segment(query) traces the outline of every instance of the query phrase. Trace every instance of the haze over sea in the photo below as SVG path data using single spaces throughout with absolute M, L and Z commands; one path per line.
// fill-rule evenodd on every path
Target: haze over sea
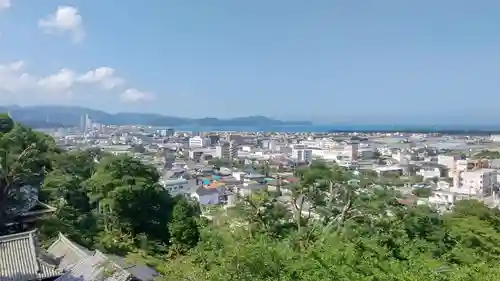
M 430 132 L 442 130 L 454 130 L 463 131 L 470 130 L 487 131 L 500 130 L 500 126 L 496 125 L 491 125 L 487 126 L 481 125 L 438 125 L 434 126 L 428 125 L 383 125 L 377 124 L 369 125 L 349 124 L 351 125 L 341 124 L 314 124 L 312 125 L 282 126 L 237 126 L 233 127 L 229 126 L 218 127 L 196 126 L 178 126 L 173 128 L 177 131 L 189 131 L 198 132 L 219 131 L 252 132 L 319 132 L 317 133 L 336 131 L 342 132 L 371 131 L 404 131 L 408 130 L 426 132 Z

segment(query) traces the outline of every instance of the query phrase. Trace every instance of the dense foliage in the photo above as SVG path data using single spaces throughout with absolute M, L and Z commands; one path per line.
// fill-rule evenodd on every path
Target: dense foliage
M 142 163 L 138 160 L 125 155 L 114 156 L 105 154 L 98 150 L 71 151 L 52 156 L 52 170 L 46 174 L 42 187 L 42 198 L 49 204 L 58 207 L 57 216 L 45 221 L 40 225 L 41 231 L 47 238 L 54 237 L 57 232 L 66 233 L 72 239 L 90 248 L 97 248 L 116 254 L 124 255 L 139 249 L 147 250 L 154 254 L 166 253 L 170 242 L 169 227 L 172 221 L 173 215 L 191 217 L 195 221 L 188 226 L 193 228 L 192 232 L 198 232 L 197 218 L 199 214 L 191 210 L 194 203 L 183 197 L 173 198 L 158 184 L 159 175 L 154 167 Z M 187 244 L 181 246 L 189 248 L 198 241 L 198 237 L 194 236 L 195 241 L 181 240 Z M 188 209 L 180 209 L 176 213 L 177 205 L 188 206 Z
M 407 206 L 400 203 L 400 194 L 383 186 L 369 173 L 361 172 L 356 175 L 339 167 L 330 167 L 318 162 L 296 171 L 299 182 L 287 190 L 265 190 L 240 198 L 235 207 L 210 213 L 211 220 L 200 219 L 200 207 L 184 197 L 173 198 L 158 185 L 159 176 L 155 168 L 130 157 L 109 155 L 98 150 L 60 151 L 49 137 L 17 125 L 9 132 L 2 133 L 0 140 L 2 164 L 0 183 L 2 220 L 10 214 L 5 211 L 24 203 L 14 199 L 21 184 L 40 184 L 40 200 L 58 208 L 56 214 L 38 223 L 42 241 L 46 246 L 60 231 L 85 247 L 102 249 L 107 252 L 126 256 L 132 261 L 145 263 L 156 268 L 165 280 L 353 280 L 449 281 L 472 280 L 491 281 L 500 279 L 500 269 L 495 265 L 500 256 L 500 210 L 489 208 L 477 201 L 467 200 L 458 202 L 452 212 L 441 214 L 424 205 Z
M 479 159 L 500 159 L 500 151 L 482 150 L 484 151 L 479 152 L 474 155 L 474 158 Z

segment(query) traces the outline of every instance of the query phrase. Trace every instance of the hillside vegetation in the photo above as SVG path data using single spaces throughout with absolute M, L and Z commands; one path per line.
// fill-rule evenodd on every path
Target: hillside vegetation
M 128 257 L 131 262 L 143 262 L 155 268 L 162 274 L 161 280 L 253 280 L 294 280 L 385 281 L 390 280 L 413 281 L 458 281 L 463 280 L 500 281 L 500 211 L 491 209 L 476 201 L 460 201 L 450 213 L 440 214 L 425 206 L 406 206 L 399 203 L 399 194 L 387 188 L 373 188 L 371 177 L 355 176 L 339 167 L 330 168 L 318 162 L 308 168 L 298 171 L 299 182 L 294 186 L 289 205 L 282 204 L 275 192 L 263 191 L 241 199 L 235 208 L 215 213 L 213 222 L 202 218 L 197 203 L 182 197 L 173 198 L 158 185 L 158 175 L 156 169 L 127 156 L 114 156 L 94 150 L 68 152 L 57 149 L 52 138 L 16 124 L 12 130 L 3 130 L 0 134 L 0 150 L 2 161 L 0 184 L 0 223 L 9 219 L 9 210 L 24 204 L 17 191 L 20 186 L 29 183 L 40 187 L 40 199 L 58 209 L 55 215 L 38 223 L 43 244 L 48 245 L 60 231 L 84 246 Z

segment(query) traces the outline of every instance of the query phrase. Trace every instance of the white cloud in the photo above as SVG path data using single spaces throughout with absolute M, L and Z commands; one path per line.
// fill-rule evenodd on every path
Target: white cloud
M 150 93 L 146 92 L 142 92 L 136 89 L 132 88 L 130 88 L 121 94 L 122 101 L 127 102 L 131 102 L 150 101 L 155 99 L 154 95 Z
M 70 92 L 74 84 L 75 84 L 76 76 L 75 72 L 69 69 L 65 68 L 54 74 L 44 77 L 38 80 L 38 86 L 47 91 L 52 92 L 63 92 L 67 93 Z
M 21 60 L 4 65 L 0 65 L 0 72 L 16 72 L 21 70 L 25 64 L 25 62 Z
M 29 74 L 21 71 L 24 65 L 24 61 L 17 61 L 4 65 L 0 65 L 0 91 L 12 92 L 16 92 L 22 90 L 31 89 L 36 83 L 36 79 Z
M 47 75 L 34 75 L 25 71 L 25 62 L 21 60 L 5 64 L 0 64 L 0 97 L 4 94 L 8 93 L 16 95 L 19 94 L 59 94 L 69 94 L 83 90 L 88 90 L 89 86 L 96 85 L 105 90 L 115 94 L 119 94 L 118 90 L 125 84 L 125 80 L 115 74 L 115 69 L 108 67 L 101 67 L 82 73 L 77 72 L 68 68 L 64 68 L 55 73 Z M 155 96 L 147 92 L 143 92 L 133 88 L 129 88 L 119 95 L 124 102 L 132 102 L 149 101 L 154 100 Z
M 75 7 L 67 6 L 59 6 L 54 14 L 50 15 L 43 19 L 39 20 L 38 25 L 41 28 L 48 34 L 61 33 L 71 33 L 74 42 L 79 42 L 83 40 L 85 36 L 85 30 L 84 30 L 82 17 L 79 12 Z
M 82 83 L 95 84 L 99 84 L 102 88 L 107 89 L 113 89 L 123 85 L 125 81 L 121 78 L 115 75 L 115 71 L 113 68 L 105 67 L 99 67 L 84 74 L 78 77 L 77 80 Z
M 9 0 L 0 0 L 0 10 L 2 10 L 7 9 L 11 7 L 11 1 Z

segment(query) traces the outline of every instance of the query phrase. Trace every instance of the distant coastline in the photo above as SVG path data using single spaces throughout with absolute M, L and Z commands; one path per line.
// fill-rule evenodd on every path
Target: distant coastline
M 210 118 L 187 118 L 175 117 L 157 114 L 137 113 L 120 113 L 112 114 L 97 110 L 80 107 L 56 106 L 33 106 L 29 107 L 11 106 L 0 106 L 0 112 L 8 112 L 16 121 L 37 129 L 45 129 L 65 127 L 76 127 L 80 126 L 82 118 L 88 117 L 94 122 L 106 125 L 133 125 L 150 126 L 160 128 L 172 128 L 178 131 L 197 131 L 201 132 L 212 131 L 236 131 L 259 132 L 284 132 L 347 133 L 401 132 L 406 133 L 436 133 L 456 135 L 481 135 L 500 134 L 500 125 L 461 125 L 457 124 L 449 125 L 415 125 L 399 124 L 395 125 L 381 124 L 314 124 L 309 121 L 285 121 L 259 116 L 238 117 L 226 119 Z
M 400 126 L 396 127 L 388 125 L 352 125 L 348 126 L 324 125 L 312 125 L 304 126 L 304 125 L 290 126 L 202 126 L 182 125 L 184 126 L 156 126 L 151 129 L 158 129 L 171 128 L 177 131 L 204 132 L 218 131 L 223 132 L 274 132 L 305 133 L 309 132 L 314 133 L 400 133 L 431 133 L 447 135 L 466 135 L 487 136 L 496 134 L 500 134 L 500 129 L 476 126 L 465 126 L 461 128 L 457 126 L 452 126 L 448 127 L 444 126 L 439 127 L 427 126 Z M 38 129 L 45 129 L 63 127 L 70 127 L 65 125 L 43 123 L 42 126 L 37 126 L 41 122 L 29 122 L 24 124 L 30 127 Z
M 80 126 L 83 120 L 89 119 L 94 123 L 98 123 L 106 125 L 116 125 L 120 126 L 127 125 L 154 126 L 172 127 L 187 126 L 214 127 L 232 127 L 265 126 L 269 125 L 274 126 L 309 126 L 313 123 L 309 121 L 279 120 L 258 115 L 254 116 L 247 116 L 222 119 L 210 117 L 200 118 L 188 118 L 171 116 L 159 114 L 124 112 L 114 114 L 82 107 L 60 106 L 33 106 L 23 107 L 22 106 L 0 106 L 0 112 L 9 113 L 13 119 L 31 127 L 43 128 L 60 127 L 73 127 Z
M 433 133 L 451 135 L 483 135 L 500 134 L 500 127 L 495 128 L 490 126 L 461 126 L 457 125 L 441 126 L 430 126 L 400 125 L 396 126 L 388 125 L 314 125 L 302 126 L 298 125 L 296 126 L 237 126 L 233 127 L 229 126 L 223 127 L 191 126 L 184 126 L 172 127 L 176 130 L 181 131 L 195 131 L 199 132 L 210 131 L 235 131 L 258 132 L 279 132 L 302 133 L 308 132 L 319 133 L 374 133 L 378 132 L 387 133 L 393 133 L 397 132 L 406 133 Z

